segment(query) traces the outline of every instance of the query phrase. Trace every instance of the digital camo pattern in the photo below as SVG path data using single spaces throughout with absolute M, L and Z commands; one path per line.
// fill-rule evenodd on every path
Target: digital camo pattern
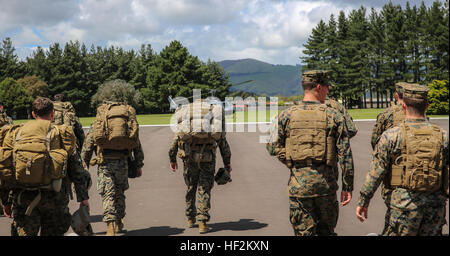
M 337 170 L 330 166 L 324 164 L 302 167 L 293 163 L 291 174 L 288 186 L 288 193 L 290 197 L 296 197 L 305 198 L 329 195 L 335 194 L 338 189 L 338 175 Z M 336 148 L 337 156 L 342 172 L 342 187 L 343 191 L 353 191 L 354 165 L 347 128 L 343 115 L 332 108 L 326 108 L 327 120 L 327 136 L 330 135 L 336 137 Z M 278 140 L 276 144 L 276 152 L 282 152 L 285 146 L 285 142 L 290 133 L 289 128 L 290 113 L 291 109 L 288 109 L 280 113 L 278 120 Z M 308 102 L 304 101 L 296 106 L 301 106 L 305 109 L 310 109 L 320 102 Z M 278 157 L 283 163 L 283 156 L 278 153 Z
M 312 236 L 316 235 L 323 236 L 328 236 L 337 235 L 334 231 L 335 226 L 336 228 L 339 212 L 339 207 L 336 194 L 335 195 L 310 198 L 306 198 L 290 197 L 290 221 L 294 230 L 294 234 L 297 236 Z
M 442 229 L 442 223 L 445 223 L 445 218 L 440 218 L 442 209 L 440 208 L 445 208 L 445 201 L 448 196 L 444 190 L 431 193 L 410 191 L 403 188 L 394 188 L 390 194 L 389 209 L 385 219 L 386 223 L 386 227 L 383 234 L 388 235 L 397 235 L 410 234 L 418 235 L 435 233 Z M 359 206 L 368 207 L 371 199 L 378 187 L 389 174 L 391 170 L 392 156 L 397 154 L 401 151 L 402 135 L 400 128 L 394 127 L 383 133 L 373 152 L 370 168 L 360 192 Z M 443 170 L 448 172 L 448 159 L 449 155 L 448 146 L 448 136 L 446 130 L 443 131 L 444 141 L 444 149 Z M 407 119 L 406 123 L 416 128 L 431 125 L 426 119 Z M 435 215 L 435 219 L 430 217 Z
M 169 158 L 171 163 L 176 162 L 176 158 L 179 150 L 183 152 L 182 157 L 184 165 L 184 170 L 183 174 L 185 182 L 187 186 L 186 199 L 186 215 L 190 220 L 195 218 L 199 221 L 209 221 L 210 217 L 209 213 L 210 207 L 211 193 L 214 183 L 214 179 L 216 160 L 216 150 L 218 146 L 222 157 L 224 166 L 229 166 L 231 159 L 231 149 L 225 137 L 217 142 L 217 145 L 213 147 L 212 153 L 212 161 L 199 163 L 195 162 L 190 155 L 185 153 L 184 148 L 185 146 L 183 142 L 175 135 L 169 147 Z
M 357 134 L 358 130 L 352 118 L 345 107 L 342 104 L 335 100 L 329 99 L 328 98 L 325 102 L 325 104 L 329 107 L 335 108 L 336 110 L 342 114 L 345 120 L 345 122 L 347 126 L 349 138 L 351 138 L 355 136 Z
M 215 160 L 210 163 L 200 163 L 200 168 L 197 163 L 191 162 L 186 162 L 184 165 L 184 170 L 183 174 L 186 186 L 187 186 L 186 198 L 186 216 L 190 219 L 197 219 L 197 221 L 203 221 L 207 222 L 210 218 L 209 211 L 211 207 L 210 201 L 211 199 L 211 190 L 214 185 Z
M 97 192 L 102 196 L 103 212 L 103 222 L 107 222 L 121 219 L 125 217 L 125 210 L 126 206 L 125 201 L 125 191 L 129 188 L 128 177 L 128 164 L 126 159 L 119 159 L 117 160 L 109 159 L 104 163 L 99 165 L 98 169 Z
M 393 127 L 394 127 L 394 109 L 397 108 L 402 108 L 402 104 L 396 104 L 398 105 L 391 106 L 379 114 L 378 114 L 376 122 L 374 127 L 373 130 L 371 138 L 371 143 L 372 149 L 375 149 L 375 147 L 381 135 L 387 130 Z
M 106 222 L 120 219 L 125 216 L 125 196 L 124 192 L 129 188 L 128 179 L 128 167 L 127 156 L 117 159 L 110 159 L 107 155 L 103 155 L 94 142 L 93 129 L 92 125 L 86 135 L 81 154 L 81 158 L 84 166 L 89 166 L 90 161 L 94 152 L 99 153 L 100 154 L 96 156 L 98 160 L 98 165 L 97 192 L 102 196 L 103 212 L 103 221 Z M 144 167 L 144 153 L 142 149 L 140 141 L 139 140 L 138 147 L 132 150 L 136 163 L 138 169 Z
M 36 191 L 28 191 L 16 190 L 12 193 L 13 211 L 13 220 L 11 226 L 11 236 L 37 236 L 39 232 L 41 236 L 63 236 L 65 232 L 69 229 L 71 221 L 71 215 L 68 206 L 69 200 L 67 188 L 63 186 L 61 192 L 47 191 L 41 191 L 41 198 L 39 203 L 33 210 L 30 216 L 26 216 L 25 212 L 30 203 L 36 196 L 38 192 Z

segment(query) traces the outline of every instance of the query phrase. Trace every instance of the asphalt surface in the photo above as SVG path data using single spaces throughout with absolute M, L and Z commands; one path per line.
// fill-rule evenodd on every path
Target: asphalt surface
M 232 150 L 232 182 L 222 186 L 215 185 L 212 191 L 210 225 L 213 229 L 206 236 L 292 236 L 293 232 L 289 219 L 288 195 L 286 190 L 289 177 L 289 170 L 275 158 L 268 155 L 264 144 L 259 143 L 262 133 L 249 131 L 250 127 L 244 127 L 245 132 L 228 132 L 227 138 Z M 197 228 L 187 228 L 185 214 L 185 186 L 182 173 L 182 162 L 178 160 L 179 170 L 174 173 L 169 169 L 168 150 L 173 134 L 168 126 L 157 127 L 140 127 L 140 136 L 145 154 L 145 163 L 143 177 L 129 180 L 130 189 L 126 191 L 127 202 L 125 226 L 127 236 L 152 236 L 185 235 L 194 236 L 199 235 Z M 340 206 L 339 220 L 335 231 L 341 236 L 364 236 L 370 233 L 380 233 L 383 227 L 386 208 L 381 198 L 379 188 L 372 200 L 369 209 L 369 217 L 363 224 L 356 218 L 355 211 L 360 189 L 367 173 L 371 156 L 370 137 L 374 121 L 360 121 L 355 123 L 360 131 L 351 141 L 355 167 L 355 174 L 353 198 L 347 206 Z M 90 172 L 94 183 L 90 191 L 91 222 L 95 235 L 104 235 L 106 231 L 106 224 L 102 222 L 102 212 L 101 199 L 96 190 L 96 167 L 91 167 Z M 10 236 L 10 219 L 0 216 L 0 236 Z M 449 131 L 449 119 L 431 120 Z M 75 201 L 71 201 L 69 211 L 73 212 L 79 207 Z M 219 151 L 216 169 L 223 166 Z M 444 228 L 444 235 L 449 233 L 448 223 Z M 66 235 L 74 235 L 70 228 Z M 447 201 L 447 224 L 449 218 Z

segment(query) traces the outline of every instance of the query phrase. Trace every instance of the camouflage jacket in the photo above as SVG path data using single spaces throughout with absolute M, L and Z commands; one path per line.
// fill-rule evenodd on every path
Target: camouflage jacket
M 389 107 L 379 114 L 378 113 L 377 119 L 375 125 L 373 129 L 371 140 L 372 149 L 375 149 L 375 147 L 382 134 L 382 133 L 391 128 L 394 126 L 394 114 L 393 109 L 396 108 L 402 107 L 402 105 L 401 104 L 397 104 Z
M 214 148 L 212 153 L 213 155 L 213 159 L 215 159 L 216 151 L 217 146 L 218 146 L 222 157 L 224 166 L 229 166 L 231 161 L 231 150 L 229 145 L 226 139 L 226 137 L 224 137 L 224 138 L 216 142 L 216 143 L 213 148 Z M 176 160 L 177 154 L 179 149 L 184 150 L 184 142 L 181 141 L 177 135 L 175 135 L 170 145 L 169 152 L 169 158 L 171 163 L 176 162 Z M 182 161 L 189 161 L 190 157 L 191 156 L 184 156 Z
M 93 130 L 93 126 L 91 125 L 85 139 L 81 152 L 81 158 L 84 166 L 89 166 L 90 162 L 91 159 L 94 152 L 94 150 L 97 155 L 97 161 L 101 161 L 96 163 L 100 164 L 103 163 L 103 156 L 100 148 L 96 145 L 94 141 Z M 143 167 L 144 165 L 144 153 L 139 139 L 138 142 L 138 147 L 137 147 L 132 150 L 135 161 L 136 159 L 136 164 L 138 169 Z
M 384 132 L 381 136 L 377 144 L 373 153 L 369 171 L 360 192 L 360 198 L 357 205 L 364 207 L 368 207 L 370 200 L 380 184 L 391 171 L 392 160 L 392 156 L 401 151 L 402 139 L 402 134 L 399 127 L 394 127 Z M 445 204 L 446 197 L 444 191 L 438 191 L 433 193 L 417 192 L 407 190 L 406 188 L 393 188 L 390 202 L 391 206 L 401 209 L 406 209 L 413 210 L 419 207 L 427 205 L 438 205 Z M 443 130 L 444 144 L 443 175 L 444 179 L 447 183 L 447 198 L 448 196 L 448 175 L 449 161 L 448 138 L 447 132 Z M 407 119 L 406 124 L 417 127 L 429 126 L 430 122 L 424 119 Z
M 309 167 L 296 168 L 294 162 L 294 166 L 291 170 L 291 174 L 288 186 L 288 192 L 289 196 L 306 198 L 322 196 L 335 194 L 338 189 L 338 176 L 337 169 L 325 164 L 316 165 Z M 336 148 L 337 156 L 342 172 L 342 191 L 353 191 L 354 167 L 352 154 L 348 132 L 344 116 L 339 112 L 333 108 L 328 107 L 326 110 L 327 118 L 327 136 L 332 133 L 336 139 Z M 278 153 L 284 151 L 286 139 L 290 133 L 289 128 L 291 108 L 280 113 L 278 117 L 278 135 L 277 142 L 273 145 L 275 153 L 278 154 L 278 158 L 283 162 L 283 157 Z M 302 106 L 307 109 L 316 104 L 320 104 L 320 102 L 304 101 L 297 105 Z
M 329 107 L 334 108 L 344 116 L 345 122 L 347 126 L 349 138 L 351 138 L 355 136 L 357 134 L 358 130 L 352 118 L 345 107 L 340 103 L 337 101 L 331 99 L 327 99 L 325 102 L 325 104 Z

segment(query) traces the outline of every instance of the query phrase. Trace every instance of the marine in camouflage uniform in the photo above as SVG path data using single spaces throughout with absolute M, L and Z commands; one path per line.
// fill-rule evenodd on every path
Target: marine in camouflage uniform
M 338 158 L 342 171 L 342 189 L 341 200 L 345 206 L 350 200 L 353 187 L 354 167 L 348 132 L 344 116 L 334 108 L 327 107 L 318 100 L 308 100 L 306 88 L 303 102 L 280 113 L 278 117 L 278 127 L 276 135 L 270 135 L 277 140 L 273 143 L 267 145 L 268 152 L 276 155 L 280 161 L 286 165 L 291 170 L 288 186 L 288 193 L 290 201 L 290 221 L 293 227 L 295 235 L 300 236 L 323 235 L 336 235 L 334 229 L 337 223 L 339 208 L 336 193 L 338 189 L 338 175 L 336 163 L 329 163 L 314 161 L 294 161 L 287 159 L 287 140 L 291 135 L 291 121 L 294 111 L 304 110 L 323 109 L 326 116 L 326 137 L 335 138 L 335 144 L 331 146 L 335 151 L 334 158 Z M 309 71 L 302 74 L 303 85 L 305 89 L 305 83 L 312 83 L 314 88 L 323 87 L 327 89 L 323 101 L 328 91 L 328 76 L 326 71 Z
M 64 124 L 72 127 L 77 140 L 76 149 L 72 155 L 68 158 L 68 168 L 69 178 L 65 184 L 67 190 L 72 199 L 72 190 L 70 181 L 73 181 L 77 197 L 77 201 L 80 202 L 89 199 L 88 190 L 92 183 L 90 173 L 85 169 L 81 160 L 81 149 L 85 139 L 85 135 L 81 123 L 76 115 L 75 110 L 70 102 L 64 102 L 64 97 L 61 93 L 54 96 L 54 103 L 57 109 L 55 109 L 55 117 L 53 121 L 55 124 L 60 125 Z M 70 113 L 66 113 L 67 117 L 64 117 L 64 112 L 61 110 L 63 105 Z
M 373 153 L 369 171 L 360 192 L 360 198 L 358 202 L 357 217 L 362 221 L 366 219 L 370 201 L 379 185 L 387 179 L 391 190 L 388 208 L 389 218 L 385 219 L 386 223 L 382 234 L 389 236 L 413 236 L 420 235 L 429 236 L 442 235 L 442 228 L 446 221 L 445 217 L 446 211 L 445 207 L 448 196 L 449 164 L 448 135 L 446 131 L 430 123 L 423 113 L 423 118 L 406 118 L 405 122 L 399 127 L 394 127 L 384 132 L 376 145 Z M 435 138 L 441 139 L 441 145 L 434 145 L 442 154 L 437 159 L 435 167 L 429 167 L 441 173 L 441 183 L 438 187 L 422 189 L 415 189 L 408 185 L 404 185 L 404 177 L 413 170 L 408 183 L 412 184 L 416 178 L 415 174 L 423 172 L 428 176 L 429 171 L 422 171 L 422 168 L 411 170 L 401 164 L 402 176 L 393 175 L 393 163 L 399 164 L 399 157 L 408 163 L 418 156 L 426 163 L 434 160 L 428 158 L 434 154 L 423 155 L 408 153 L 407 160 L 403 159 L 406 145 L 404 129 L 419 131 L 410 134 L 424 134 L 423 130 L 431 128 L 440 131 Z M 404 91 L 405 104 L 408 108 L 408 98 L 427 99 L 428 87 L 416 85 L 404 85 Z M 429 146 L 428 139 L 423 137 L 423 143 L 418 144 Z M 400 184 L 395 177 L 400 177 Z M 412 139 L 408 135 L 408 140 Z
M 38 194 L 38 191 L 29 191 L 18 188 L 10 190 L 7 201 L 10 206 L 12 203 L 12 211 L 13 221 L 11 225 L 11 232 L 12 236 L 36 236 L 40 230 L 41 236 L 62 236 L 69 229 L 71 221 L 71 215 L 68 208 L 69 197 L 72 193 L 70 185 L 72 181 L 75 185 L 77 198 L 78 203 L 88 200 L 88 189 L 84 172 L 78 172 L 80 169 L 72 168 L 67 168 L 67 176 L 63 178 L 62 183 L 61 191 L 59 192 L 44 190 L 40 190 L 41 198 L 36 206 L 31 212 L 31 215 L 27 216 L 25 213 L 27 209 Z M 75 136 L 71 128 L 67 127 L 65 136 L 70 136 L 73 140 L 73 146 L 76 141 Z M 36 100 L 34 106 L 42 105 L 43 103 Z M 54 136 L 51 142 L 57 138 Z M 38 110 L 38 107 L 33 108 Z
M 10 118 L 4 110 L 3 105 L 4 104 L 0 103 L 0 128 L 4 126 L 9 124 L 13 124 L 13 120 Z M 0 216 L 4 216 L 2 201 L 7 201 L 7 199 L 9 191 L 7 190 L 2 190 L 0 187 Z
M 169 150 L 169 157 L 171 165 L 177 163 L 177 153 L 183 161 L 184 167 L 183 175 L 187 189 L 185 198 L 186 204 L 186 211 L 185 213 L 188 219 L 188 225 L 192 228 L 195 221 L 199 221 L 200 225 L 205 225 L 204 230 L 203 227 L 199 227 L 200 234 L 206 232 L 209 228 L 204 224 L 210 220 L 210 216 L 209 211 L 211 207 L 211 190 L 214 185 L 214 179 L 216 160 L 216 152 L 218 147 L 222 156 L 223 162 L 225 168 L 230 168 L 231 152 L 230 147 L 225 136 L 221 139 L 214 142 L 204 149 L 204 152 L 212 156 L 212 160 L 209 162 L 201 162 L 199 163 L 193 160 L 193 155 L 201 152 L 201 146 L 187 145 L 179 139 L 178 135 L 175 135 L 171 143 Z M 191 150 L 186 150 L 188 146 Z
M 129 188 L 128 177 L 128 157 L 130 157 L 130 152 L 127 150 L 104 150 L 97 146 L 94 140 L 93 126 L 91 126 L 88 132 L 82 149 L 81 158 L 85 166 L 94 165 L 98 164 L 97 176 L 97 192 L 102 196 L 103 214 L 103 222 L 108 223 L 115 222 L 115 232 L 122 232 L 123 223 L 122 221 L 126 214 L 125 191 Z M 142 149 L 140 141 L 139 140 L 138 146 L 132 150 L 132 153 L 136 162 L 137 168 L 140 169 L 144 166 L 144 153 Z M 94 151 L 96 154 L 96 158 L 91 160 Z
M 402 107 L 403 97 L 403 86 L 409 84 L 404 82 L 399 82 L 395 84 L 396 91 L 395 96 L 398 104 L 393 104 L 380 113 L 377 117 L 376 122 L 374 126 L 371 138 L 371 144 L 373 151 L 376 145 L 382 134 L 382 133 L 391 128 L 397 126 L 405 120 L 405 116 L 404 111 Z M 381 194 L 387 208 L 388 209 L 390 204 L 391 190 L 385 185 L 383 180 L 381 187 Z M 385 223 L 388 223 L 389 217 L 389 211 L 387 211 L 385 217 Z M 386 225 L 384 229 L 389 228 Z
M 64 124 L 72 126 L 72 128 L 77 139 L 77 151 L 80 155 L 81 153 L 81 149 L 83 145 L 85 138 L 85 134 L 83 130 L 82 125 L 79 119 L 76 115 L 75 109 L 71 103 L 63 101 L 64 99 L 64 95 L 62 94 L 56 94 L 54 97 L 55 101 L 54 102 L 55 106 L 60 106 L 62 107 L 58 107 L 58 110 L 63 107 L 64 108 L 69 112 L 70 112 L 67 116 L 67 118 L 62 117 L 64 116 L 59 117 L 59 115 L 63 115 L 63 111 L 57 111 L 55 108 L 55 120 L 66 120 L 69 122 Z M 58 122 L 55 124 L 59 124 Z

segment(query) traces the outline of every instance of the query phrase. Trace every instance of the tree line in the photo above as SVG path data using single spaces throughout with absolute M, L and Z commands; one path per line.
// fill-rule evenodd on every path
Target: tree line
M 214 90 L 214 96 L 223 99 L 230 95 L 229 90 L 231 86 L 228 75 L 216 62 L 209 60 L 205 62 L 199 60 L 197 56 L 193 56 L 179 41 L 173 41 L 158 54 L 152 48 L 150 44 L 142 45 L 140 51 L 128 50 L 113 46 L 108 47 L 92 46 L 88 49 L 83 43 L 70 41 L 62 47 L 59 43 L 54 43 L 46 49 L 39 47 L 28 57 L 24 60 L 19 60 L 10 38 L 5 38 L 0 48 L 0 100 L 11 115 L 21 118 L 29 116 L 31 102 L 38 96 L 51 97 L 59 93 L 63 93 L 68 101 L 72 102 L 79 116 L 94 116 L 97 101 L 92 99 L 101 85 L 107 82 L 120 80 L 132 85 L 141 95 L 135 107 L 138 113 L 163 113 L 169 110 L 168 96 L 177 97 L 177 96 L 190 97 L 194 88 L 201 89 L 203 94 L 209 94 L 210 90 Z M 235 96 L 242 92 L 234 92 Z
M 423 1 L 420 6 L 412 6 L 407 2 L 405 8 L 391 2 L 383 6 L 379 12 L 373 8 L 369 11 L 363 6 L 350 12 L 347 17 L 341 10 L 337 18 L 332 14 L 327 24 L 322 19 L 313 30 L 304 46 L 305 57 L 301 57 L 305 64 L 304 69 L 323 69 L 330 70 L 334 85 L 330 91 L 331 97 L 341 99 L 347 107 L 357 106 L 362 108 L 371 107 L 379 108 L 385 106 L 383 99 L 389 98 L 392 100 L 396 82 L 405 81 L 423 84 L 430 84 L 435 80 L 444 81 L 444 92 L 447 96 L 446 104 L 448 114 L 449 46 L 449 0 L 443 2 L 435 1 L 430 7 L 426 7 Z M 375 102 L 367 100 L 376 98 Z

